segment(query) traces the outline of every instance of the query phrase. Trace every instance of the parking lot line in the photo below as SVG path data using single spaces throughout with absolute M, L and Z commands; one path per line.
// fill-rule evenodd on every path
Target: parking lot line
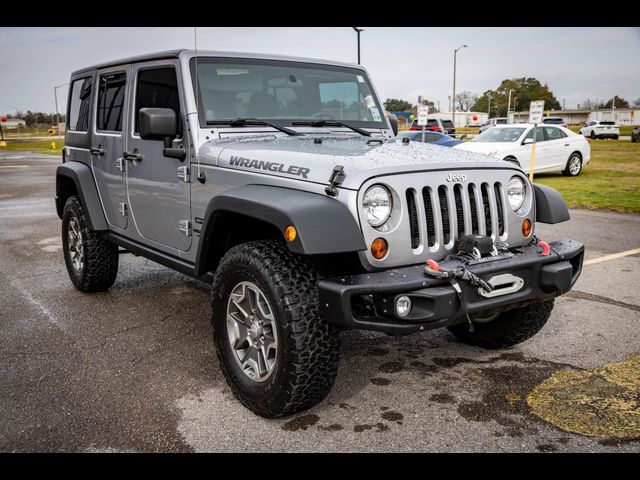
M 590 265 L 599 263 L 627 256 L 636 254 L 640 254 L 640 247 L 635 249 L 629 250 L 592 259 L 585 261 L 583 265 Z
M 29 168 L 32 166 L 28 165 L 0 165 L 0 169 L 6 168 L 4 169 L 19 168 Z

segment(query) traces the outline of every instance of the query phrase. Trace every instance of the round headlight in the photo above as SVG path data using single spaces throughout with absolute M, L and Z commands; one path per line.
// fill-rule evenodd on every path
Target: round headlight
M 378 227 L 384 224 L 388 219 L 391 213 L 392 207 L 392 198 L 391 194 L 387 188 L 381 185 L 374 185 L 365 192 L 363 200 L 363 207 L 365 216 L 368 223 L 374 227 Z
M 507 194 L 508 198 L 511 208 L 515 211 L 519 210 L 524 202 L 525 196 L 525 185 L 523 181 L 520 177 L 515 176 L 510 179 L 508 185 Z

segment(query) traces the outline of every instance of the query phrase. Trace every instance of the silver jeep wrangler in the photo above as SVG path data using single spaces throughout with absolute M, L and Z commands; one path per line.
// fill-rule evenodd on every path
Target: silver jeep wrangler
M 130 251 L 190 276 L 212 281 L 211 297 L 213 338 L 224 376 L 241 402 L 260 416 L 275 417 L 299 412 L 321 402 L 335 382 L 339 358 L 339 331 L 352 328 L 403 334 L 445 326 L 463 342 L 488 348 L 508 347 L 534 336 L 549 318 L 555 297 L 571 289 L 581 271 L 584 246 L 572 240 L 544 243 L 534 235 L 535 222 L 556 223 L 570 218 L 565 204 L 556 190 L 530 183 L 522 171 L 508 162 L 482 155 L 395 138 L 397 121 L 385 112 L 365 69 L 357 65 L 288 57 L 179 50 L 114 61 L 76 71 L 71 75 L 63 164 L 57 168 L 56 204 L 62 227 L 65 264 L 74 287 L 85 293 L 109 289 L 116 280 L 120 250 Z

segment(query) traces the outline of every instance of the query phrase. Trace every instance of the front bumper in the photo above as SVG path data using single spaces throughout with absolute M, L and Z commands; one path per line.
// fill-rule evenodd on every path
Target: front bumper
M 542 248 L 535 246 L 512 249 L 513 256 L 489 262 L 480 261 L 470 265 L 466 268 L 487 282 L 501 274 L 503 278 L 515 278 L 513 285 L 504 289 L 506 293 L 488 297 L 467 283 L 459 282 L 466 305 L 463 309 L 458 295 L 448 280 L 430 277 L 425 274 L 423 265 L 324 279 L 319 283 L 319 300 L 321 313 L 327 321 L 345 329 L 376 330 L 394 334 L 411 333 L 416 331 L 441 327 L 467 319 L 464 310 L 471 316 L 487 316 L 494 313 L 526 305 L 532 302 L 548 300 L 567 292 L 575 283 L 581 272 L 583 260 L 584 247 L 581 243 L 571 240 L 562 240 L 550 243 L 551 249 L 550 256 L 541 256 Z M 404 319 L 395 314 L 395 300 L 400 295 L 410 296 L 414 308 Z M 451 268 L 459 264 L 455 259 L 439 263 L 444 268 Z

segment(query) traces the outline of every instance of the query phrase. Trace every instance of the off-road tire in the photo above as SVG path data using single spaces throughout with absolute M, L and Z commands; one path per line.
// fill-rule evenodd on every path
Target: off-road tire
M 522 308 L 513 309 L 502 313 L 493 320 L 485 323 L 473 323 L 474 332 L 470 332 L 468 323 L 466 322 L 449 326 L 448 329 L 459 339 L 468 344 L 488 349 L 498 349 L 512 346 L 522 342 L 532 337 L 540 331 L 549 318 L 554 306 L 554 299 L 541 302 L 536 302 Z
M 232 248 L 225 254 L 215 273 L 211 294 L 213 338 L 222 371 L 231 389 L 239 400 L 250 410 L 263 417 L 272 418 L 290 415 L 307 409 L 321 402 L 331 390 L 336 378 L 339 361 L 339 330 L 321 317 L 318 308 L 318 272 L 306 258 L 293 254 L 281 243 L 269 240 L 248 242 Z M 272 373 L 265 381 L 258 383 L 247 377 L 240 367 L 228 339 L 226 314 L 229 294 L 238 283 L 245 281 L 252 282 L 260 288 L 273 308 L 278 339 L 276 364 Z
M 69 277 L 77 290 L 84 292 L 95 292 L 107 290 L 114 284 L 117 275 L 119 258 L 118 249 L 116 245 L 101 237 L 99 233 L 89 228 L 87 219 L 81 203 L 77 196 L 72 196 L 67 199 L 63 211 L 61 232 L 64 258 Z M 81 271 L 76 270 L 71 259 L 68 238 L 68 227 L 70 220 L 75 217 L 81 230 L 84 253 L 84 264 Z

